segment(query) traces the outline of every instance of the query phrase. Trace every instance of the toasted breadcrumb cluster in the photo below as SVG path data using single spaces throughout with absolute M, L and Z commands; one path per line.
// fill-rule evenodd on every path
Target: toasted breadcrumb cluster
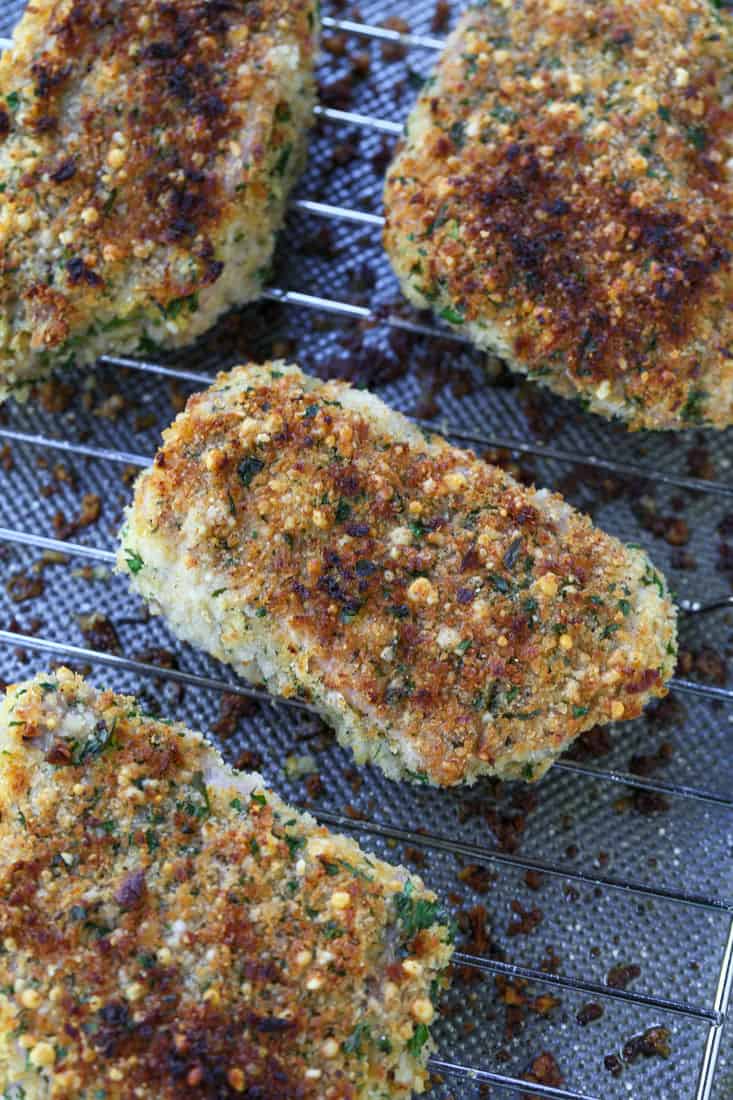
M 361 760 L 374 760 L 390 775 L 443 785 L 474 781 L 482 773 L 537 779 L 577 734 L 597 723 L 638 716 L 649 697 L 663 695 L 676 658 L 675 619 L 664 580 L 642 552 L 602 533 L 556 495 L 523 487 L 502 471 L 419 430 L 373 396 L 338 382 L 321 383 L 292 366 L 276 363 L 236 368 L 193 399 L 167 432 L 152 469 L 141 474 L 122 535 L 119 562 L 136 588 L 181 636 L 234 665 L 241 674 L 283 695 L 311 700 Z
M 733 43 L 730 20 L 709 0 L 603 0 L 489 0 L 465 13 L 419 99 L 387 179 L 385 243 L 406 295 L 421 308 L 430 305 L 450 324 L 462 327 L 479 346 L 499 352 L 510 365 L 565 396 L 579 396 L 592 411 L 625 419 L 632 428 L 681 428 L 704 424 L 722 428 L 733 421 L 733 316 L 731 312 Z
M 214 0 L 41 0 L 28 7 L 0 64 L 0 394 L 21 389 L 59 364 L 94 361 L 100 354 L 185 344 L 209 327 L 224 309 L 259 296 L 288 192 L 302 166 L 314 98 L 312 67 L 318 28 L 314 0 L 264 0 L 253 5 Z
M 168 1100 L 267 1096 L 269 1100 L 390 1100 L 422 1091 L 436 997 L 451 953 L 450 936 L 434 898 L 415 875 L 363 853 L 354 841 L 330 833 L 265 789 L 259 776 L 234 774 L 200 735 L 143 714 L 134 699 L 98 690 L 64 669 L 9 689 L 0 718 L 0 1093 L 35 1100 Z

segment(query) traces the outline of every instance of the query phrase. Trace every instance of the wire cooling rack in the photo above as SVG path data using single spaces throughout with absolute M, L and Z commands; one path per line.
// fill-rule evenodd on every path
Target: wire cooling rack
M 325 824 L 349 831 L 385 858 L 408 861 L 448 901 L 461 929 L 453 986 L 436 1031 L 433 1098 L 503 1096 L 587 1100 L 731 1100 L 733 1062 L 726 1020 L 733 974 L 733 692 L 726 664 L 732 648 L 733 492 L 731 434 L 630 435 L 520 382 L 402 303 L 379 244 L 381 182 L 392 144 L 452 20 L 448 0 L 366 0 L 359 9 L 333 6 L 325 16 L 320 105 L 308 169 L 294 199 L 266 302 L 226 319 L 187 356 L 153 362 L 107 357 L 93 373 L 68 373 L 35 404 L 0 409 L 1 676 L 14 681 L 55 660 L 83 669 L 93 680 L 140 695 L 148 707 L 212 732 L 230 760 L 259 769 L 285 797 L 307 805 Z M 273 701 L 233 679 L 227 668 L 174 642 L 111 572 L 114 538 L 134 474 L 151 459 L 160 434 L 188 395 L 228 364 L 279 353 L 297 358 L 308 369 L 367 383 L 393 404 L 538 483 L 558 488 L 607 530 L 646 547 L 671 580 L 682 606 L 681 663 L 670 697 L 638 720 L 587 738 L 535 788 L 487 782 L 467 792 L 437 792 L 396 785 L 370 769 L 357 770 L 306 706 Z M 8 34 L 23 5 L 4 3 L 0 30 Z

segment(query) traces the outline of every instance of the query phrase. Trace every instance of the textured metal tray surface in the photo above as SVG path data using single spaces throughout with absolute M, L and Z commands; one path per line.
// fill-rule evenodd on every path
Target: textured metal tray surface
M 95 681 L 142 696 L 148 706 L 214 734 L 229 760 L 259 759 L 267 780 L 286 797 L 354 830 L 364 845 L 393 860 L 410 860 L 456 912 L 462 930 L 459 949 L 488 958 L 488 972 L 459 968 L 436 1033 L 439 1059 L 486 1072 L 477 1079 L 446 1074 L 430 1094 L 436 1098 L 576 1094 L 602 1099 L 733 1098 L 733 1043 L 725 1033 L 712 1092 L 700 1085 L 701 1068 L 712 1053 L 733 902 L 733 700 L 678 689 L 640 720 L 618 726 L 592 751 L 556 766 L 536 788 L 486 783 L 468 792 L 437 792 L 393 784 L 371 768 L 358 771 L 312 715 L 263 700 L 248 702 L 225 730 L 219 689 L 172 682 L 177 669 L 234 685 L 230 672 L 205 656 L 176 644 L 161 621 L 150 618 L 107 564 L 71 553 L 61 562 L 6 535 L 1 541 L 0 629 L 29 635 L 27 644 L 0 646 L 0 675 L 7 682 L 30 675 L 59 656 L 36 648 L 39 638 L 167 668 L 160 675 L 76 656 Z M 327 311 L 266 302 L 227 319 L 191 353 L 168 361 L 170 369 L 211 376 L 223 365 L 272 354 L 293 356 L 309 369 L 357 377 L 399 408 L 485 440 L 526 445 L 531 453 L 512 458 L 525 477 L 561 490 L 608 531 L 646 547 L 682 599 L 705 601 L 730 594 L 733 569 L 733 434 L 632 435 L 511 378 L 493 363 L 488 381 L 481 358 L 457 342 L 404 334 L 383 321 L 388 313 L 404 309 L 380 246 L 378 227 L 291 210 L 271 285 L 379 310 L 377 322 L 340 321 Z M 0 526 L 103 550 L 112 549 L 136 462 L 153 454 L 161 432 L 197 383 L 103 363 L 94 373 L 64 375 L 64 408 L 10 403 L 0 411 Z M 324 105 L 400 123 L 436 54 L 421 47 L 389 60 L 371 39 L 347 33 L 324 53 L 320 70 Z M 367 126 L 321 119 L 313 134 L 310 163 L 296 196 L 378 215 L 384 167 L 394 138 Z M 680 643 L 688 656 L 679 676 L 725 690 L 733 687 L 725 662 L 733 652 L 733 612 L 682 618 Z M 366 0 L 357 8 L 326 8 L 326 16 L 375 24 L 401 15 L 414 33 L 445 35 L 431 28 L 436 0 Z M 668 1028 L 671 1053 L 627 1059 L 616 1077 L 603 1064 L 631 1038 L 654 1026 Z M 522 1079 L 542 1052 L 553 1054 L 563 1084 L 512 1086 L 501 1080 Z M 82 496 L 92 493 L 102 502 L 100 519 L 69 533 L 57 519 L 79 517 Z M 606 987 L 608 972 L 618 966 L 637 965 L 640 972 L 625 991 Z M 2 4 L 0 32 L 8 34 L 23 5 Z M 293 772 L 293 757 L 307 757 L 321 784 Z M 349 83 L 355 53 L 370 57 L 367 76 Z M 602 1018 L 583 1026 L 576 1016 L 589 1003 L 602 1005 Z M 614 468 L 597 470 L 581 463 L 594 455 Z M 89 633 L 88 614 L 102 615 L 102 631 Z M 683 486 L 690 477 L 713 483 L 695 492 Z M 518 908 L 532 915 L 517 935 Z

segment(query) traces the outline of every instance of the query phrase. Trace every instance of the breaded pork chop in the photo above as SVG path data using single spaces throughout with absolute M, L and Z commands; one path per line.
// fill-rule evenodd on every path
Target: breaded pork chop
M 144 715 L 134 699 L 98 690 L 65 669 L 10 688 L 0 717 L 0 1094 L 32 1100 L 233 1100 L 240 1096 L 273 1100 L 395 1100 L 423 1091 L 433 1005 L 451 954 L 450 935 L 432 895 L 415 875 L 366 854 L 350 839 L 329 833 L 309 816 L 289 808 L 255 776 L 233 772 L 198 733 Z
M 633 428 L 726 427 L 733 419 L 732 205 L 733 61 L 732 25 L 709 0 L 511 0 L 490 0 L 465 12 L 417 103 L 387 178 L 385 244 L 406 295 L 418 306 L 431 308 L 483 348 L 496 352 L 511 366 L 565 396 L 577 396 L 594 412 L 623 419 Z
M 604 534 L 556 495 L 523 487 L 501 470 L 420 430 L 375 397 L 339 382 L 321 383 L 293 366 L 275 363 L 234 369 L 192 400 L 167 432 L 152 468 L 140 475 L 121 539 L 119 563 L 151 608 L 164 614 L 174 631 L 280 695 L 310 699 L 360 761 L 374 760 L 387 774 L 445 786 L 474 781 L 482 773 L 537 779 L 577 734 L 597 723 L 638 716 L 649 697 L 663 695 L 675 662 L 675 619 L 664 582 L 644 553 Z
M 0 58 L 0 396 L 19 391 L 56 365 L 93 362 L 100 354 L 184 345 L 208 328 L 225 308 L 259 297 L 288 193 L 302 166 L 314 98 L 312 70 L 317 29 L 316 0 L 263 0 L 251 4 L 222 0 L 39 0 L 28 7 L 15 32 L 13 46 Z

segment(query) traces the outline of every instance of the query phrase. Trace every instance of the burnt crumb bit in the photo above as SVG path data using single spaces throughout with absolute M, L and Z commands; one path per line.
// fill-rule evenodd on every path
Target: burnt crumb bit
M 79 530 L 92 525 L 96 523 L 101 515 L 102 505 L 101 499 L 98 494 L 90 492 L 84 494 L 80 504 L 78 517 L 69 519 L 59 511 L 54 514 L 53 521 L 54 530 L 58 538 L 65 540 L 70 538 Z M 53 472 L 57 481 L 71 482 L 72 478 L 57 471 L 63 471 L 64 467 L 56 467 Z
M 552 945 L 548 945 L 545 950 L 542 960 L 540 962 L 540 970 L 549 974 L 555 974 L 559 973 L 562 961 Z
M 612 988 L 619 989 L 626 989 L 631 982 L 640 976 L 641 972 L 641 967 L 637 964 L 617 964 L 610 969 L 606 978 L 606 985 Z
M 529 935 L 543 921 L 543 914 L 541 910 L 536 907 L 526 910 L 516 898 L 511 903 L 512 914 L 507 929 L 508 935 L 513 937 L 519 935 Z
M 336 57 L 344 57 L 347 53 L 347 38 L 345 33 L 336 33 L 323 36 L 322 41 L 322 46 L 325 51 Z
M 544 879 L 542 874 L 538 871 L 530 869 L 525 872 L 524 881 L 528 888 L 534 891 L 539 891 L 543 885 Z
M 316 772 L 307 776 L 304 781 L 306 792 L 309 800 L 315 801 L 322 797 L 326 791 L 326 787 L 320 774 Z
M 37 598 L 44 593 L 44 581 L 40 575 L 32 576 L 23 572 L 19 572 L 12 575 L 6 583 L 6 590 L 11 600 L 15 603 L 25 602 Z
M 458 879 L 479 894 L 483 894 L 487 893 L 489 889 L 497 880 L 497 874 L 485 867 L 477 864 L 469 864 L 458 872 Z
M 222 739 L 226 739 L 234 735 L 242 718 L 251 716 L 259 710 L 257 700 L 231 692 L 222 692 L 219 703 L 219 716 L 212 726 L 212 731 Z
M 243 750 L 238 756 L 234 765 L 237 770 L 259 771 L 263 767 L 264 759 L 260 752 L 253 750 Z
M 435 32 L 445 31 L 450 20 L 451 12 L 451 6 L 448 0 L 436 0 L 431 23 L 431 30 Z
M 690 536 L 690 532 L 688 524 L 684 518 L 680 517 L 670 520 L 664 535 L 666 541 L 671 545 L 677 547 L 685 545 L 689 542 Z
M 639 789 L 635 789 L 626 796 L 618 799 L 612 804 L 616 813 L 634 812 L 644 816 L 648 816 L 659 813 L 668 813 L 671 807 L 669 799 L 661 793 Z
M 502 959 L 503 953 L 494 942 L 490 930 L 487 908 L 481 903 L 466 909 L 459 909 L 456 914 L 457 927 L 462 936 L 461 949 L 471 955 Z M 474 985 L 484 981 L 485 977 L 480 971 L 472 967 L 458 966 L 455 970 L 455 978 L 465 985 Z M 498 975 L 496 980 L 497 984 L 502 976 Z
M 582 1006 L 576 1015 L 576 1021 L 581 1026 L 585 1026 L 600 1019 L 604 1015 L 604 1010 L 601 1004 L 594 1002 L 589 1002 Z
M 106 615 L 100 612 L 94 612 L 87 614 L 77 615 L 77 621 L 80 629 L 85 639 L 93 649 L 110 653 L 121 653 L 121 644 L 116 628 Z
M 674 751 L 670 742 L 664 740 L 653 754 L 635 754 L 630 758 L 628 768 L 631 773 L 640 776 L 650 776 L 662 767 L 671 761 Z
M 622 1054 L 625 1062 L 632 1064 L 641 1056 L 646 1058 L 655 1057 L 668 1058 L 671 1053 L 671 1036 L 668 1028 L 661 1026 L 648 1028 L 642 1035 L 634 1036 L 624 1044 Z
M 612 743 L 608 728 L 600 726 L 595 726 L 583 732 L 565 754 L 568 759 L 580 762 L 589 759 L 599 759 L 607 755 L 611 751 Z
M 699 649 L 695 650 L 685 648 L 680 650 L 678 657 L 677 671 L 680 676 L 697 678 L 707 682 L 722 686 L 726 683 L 728 672 L 725 656 L 707 646 L 703 646 Z
M 383 41 L 381 44 L 381 55 L 384 60 L 389 62 L 402 60 L 407 54 L 407 47 L 402 43 L 398 41 Z M 382 23 L 384 28 L 395 31 L 401 34 L 408 34 L 410 29 L 409 24 L 404 18 L 396 16 L 391 16 Z
M 604 1057 L 604 1067 L 612 1076 L 616 1078 L 620 1077 L 623 1071 L 623 1063 L 620 1057 L 617 1054 L 613 1053 Z
M 533 1059 L 528 1072 L 523 1075 L 522 1080 L 557 1088 L 563 1085 L 564 1079 L 554 1055 L 549 1052 L 543 1052 Z M 535 1100 L 536 1095 L 530 1092 L 523 1094 L 523 1100 Z

